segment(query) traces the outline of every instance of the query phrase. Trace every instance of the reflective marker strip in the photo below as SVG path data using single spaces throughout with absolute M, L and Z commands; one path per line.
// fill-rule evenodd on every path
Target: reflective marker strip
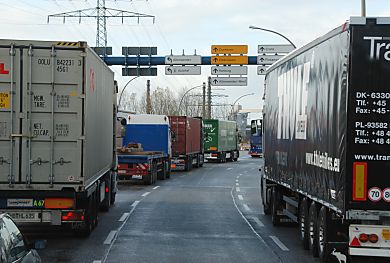
M 353 191 L 352 196 L 354 201 L 366 201 L 367 199 L 367 163 L 365 162 L 354 162 L 353 165 Z

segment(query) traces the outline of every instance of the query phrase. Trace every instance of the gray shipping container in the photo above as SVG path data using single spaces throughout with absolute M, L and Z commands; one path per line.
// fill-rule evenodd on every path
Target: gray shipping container
M 114 82 L 114 74 L 104 62 L 83 42 L 59 42 L 0 40 L 0 191 L 29 190 L 48 190 L 53 191 L 73 188 L 75 192 L 82 192 L 92 186 L 116 165 L 114 142 L 114 125 L 116 106 L 116 94 Z M 7 208 L 3 203 L 0 198 L 0 208 Z
M 60 190 L 64 187 L 74 187 L 76 191 L 82 190 L 90 185 L 101 175 L 111 169 L 113 161 L 113 143 L 112 138 L 114 79 L 114 74 L 96 54 L 82 42 L 74 43 L 0 40 L 0 124 L 0 189 L 55 189 Z

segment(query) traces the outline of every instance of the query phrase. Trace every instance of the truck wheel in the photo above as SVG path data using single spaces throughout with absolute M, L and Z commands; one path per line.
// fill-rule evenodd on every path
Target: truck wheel
M 300 238 L 304 249 L 307 250 L 309 249 L 309 225 L 308 220 L 309 222 L 309 216 L 307 200 L 306 198 L 303 198 L 299 205 L 299 220 Z
M 88 237 L 91 233 L 93 229 L 93 211 L 92 211 L 94 206 L 93 201 L 92 195 L 87 199 L 88 205 L 86 209 L 85 208 L 84 219 L 84 225 L 80 228 L 76 229 L 75 235 L 82 237 Z
M 280 200 L 281 200 L 279 191 L 277 187 L 273 187 L 271 200 L 271 217 L 272 223 L 274 226 L 278 226 L 281 224 L 280 215 L 278 215 L 277 211 L 280 205 Z
M 200 167 L 202 167 L 204 163 L 204 155 L 202 154 L 200 155 L 199 156 L 199 163 L 200 161 L 199 166 Z
M 154 170 L 152 165 L 151 170 L 150 172 L 149 170 L 146 176 L 144 176 L 143 181 L 144 179 L 144 184 L 149 185 L 151 185 L 153 182 L 153 176 Z
M 264 188 L 264 183 L 262 178 L 261 183 L 261 189 L 262 193 L 261 194 L 263 209 L 265 215 L 269 215 L 271 212 L 271 208 L 270 204 L 267 204 L 267 197 L 269 193 L 270 195 L 270 190 L 265 187 Z
M 171 176 L 171 164 L 169 160 L 168 167 L 167 174 L 167 178 L 168 180 Z
M 160 180 L 165 180 L 166 178 L 166 163 L 164 160 L 162 163 L 162 167 L 160 168 L 162 168 L 160 174 L 159 172 L 157 178 Z
M 309 247 L 312 252 L 313 257 L 318 257 L 318 232 L 317 228 L 318 226 L 317 222 L 318 218 L 317 206 L 315 202 L 312 202 L 310 206 L 309 213 Z
M 318 235 L 317 233 L 318 239 L 318 250 L 319 258 L 321 263 L 326 263 L 328 262 L 328 258 L 329 256 L 327 252 L 327 243 L 329 239 L 328 235 L 329 231 L 333 231 L 333 229 L 331 229 L 331 222 L 329 218 L 329 214 L 326 207 L 325 209 L 324 205 L 320 210 L 319 214 L 318 225 Z

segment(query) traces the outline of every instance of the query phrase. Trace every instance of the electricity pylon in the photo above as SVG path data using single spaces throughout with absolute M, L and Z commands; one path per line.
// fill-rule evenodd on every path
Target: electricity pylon
M 76 10 L 68 12 L 60 13 L 56 14 L 48 15 L 48 24 L 51 17 L 62 17 L 65 24 L 65 18 L 79 18 L 79 23 L 81 23 L 81 18 L 96 18 L 97 22 L 96 43 L 96 47 L 107 47 L 107 30 L 106 26 L 107 22 L 107 18 L 121 18 L 123 24 L 124 18 L 137 18 L 137 21 L 139 24 L 140 18 L 152 18 L 154 24 L 155 20 L 155 16 L 123 10 L 108 8 L 105 5 L 106 0 L 97 0 L 97 6 L 94 8 Z

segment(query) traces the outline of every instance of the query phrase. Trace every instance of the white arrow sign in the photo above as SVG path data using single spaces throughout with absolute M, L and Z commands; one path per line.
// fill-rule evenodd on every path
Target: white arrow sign
M 165 64 L 170 65 L 197 65 L 201 64 L 201 56 L 197 55 L 171 55 L 165 57 Z
M 165 74 L 168 75 L 201 75 L 201 67 L 199 66 L 166 66 L 165 69 Z
M 283 57 L 282 55 L 258 55 L 257 60 L 257 64 L 266 65 L 270 65 L 274 63 L 279 60 L 279 59 Z
M 294 47 L 291 45 L 286 44 L 288 45 L 258 45 L 258 52 L 259 54 L 272 53 L 276 54 L 277 53 L 288 53 L 294 50 Z
M 211 69 L 211 74 L 214 75 L 247 75 L 247 66 L 212 66 Z
M 257 69 L 257 75 L 265 75 L 266 71 L 268 67 L 266 66 L 258 66 Z
M 247 77 L 212 77 L 211 80 L 211 85 L 216 86 L 247 86 Z

